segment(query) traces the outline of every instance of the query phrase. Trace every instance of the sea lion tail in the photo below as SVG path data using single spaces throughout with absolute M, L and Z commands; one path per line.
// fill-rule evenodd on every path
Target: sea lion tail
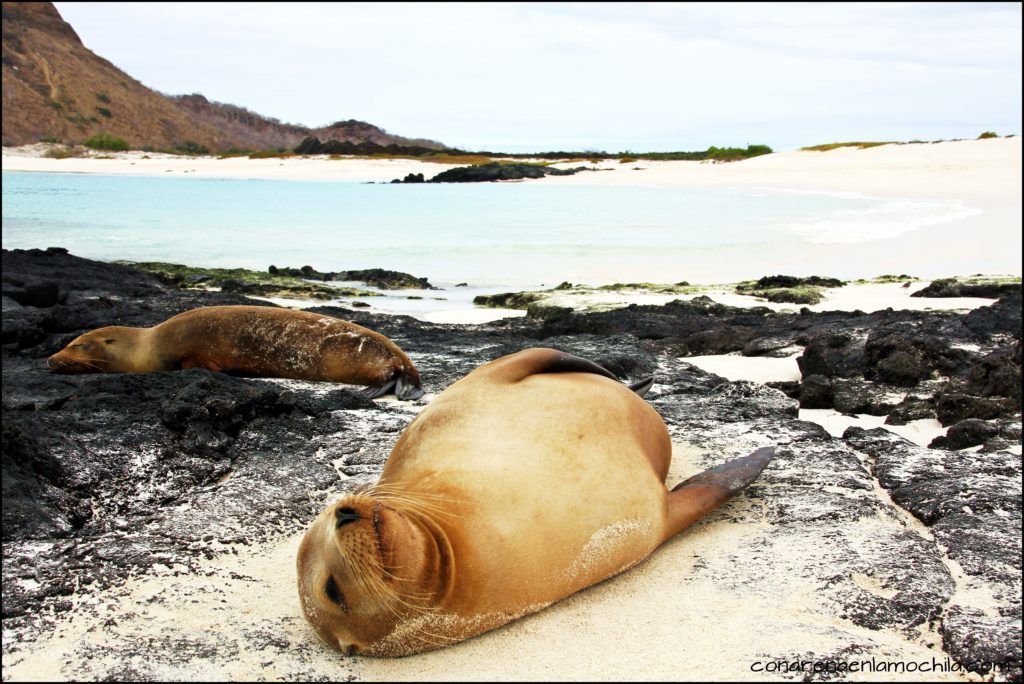
M 666 529 L 666 539 L 673 536 L 728 500 L 755 480 L 772 459 L 775 451 L 773 447 L 763 447 L 748 455 L 707 470 L 684 481 L 672 489 L 668 496 L 668 519 Z

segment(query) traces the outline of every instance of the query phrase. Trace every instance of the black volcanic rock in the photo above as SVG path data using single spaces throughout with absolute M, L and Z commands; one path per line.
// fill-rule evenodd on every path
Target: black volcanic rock
M 863 374 L 865 367 L 865 354 L 862 346 L 856 342 L 850 334 L 838 332 L 827 332 L 810 340 L 806 345 L 801 356 L 797 360 L 798 366 L 803 376 L 818 375 L 830 378 L 838 377 L 845 378 Z
M 1014 336 L 1019 340 L 1021 335 L 1022 327 L 1022 296 L 1018 291 L 1004 294 L 999 300 L 990 306 L 980 307 L 969 312 L 964 318 L 964 326 L 979 335 L 988 336 L 998 333 L 1006 333 Z
M 424 175 L 421 173 L 409 173 L 402 180 L 396 179 L 392 180 L 391 183 L 425 183 Z
M 959 422 L 949 427 L 945 436 L 939 436 L 932 440 L 929 447 L 956 450 L 980 445 L 999 434 L 999 428 L 986 421 L 975 418 L 971 418 Z
M 908 397 L 894 407 L 886 419 L 885 424 L 894 425 L 904 425 L 911 421 L 925 419 L 931 419 L 935 418 L 935 409 L 931 402 L 912 397 Z
M 849 379 L 837 378 L 832 381 L 832 398 L 833 406 L 837 411 L 848 414 L 887 415 L 895 406 L 898 401 L 893 399 L 889 390 L 886 386 L 857 379 Z
M 783 275 L 775 275 L 762 277 L 750 285 L 738 287 L 737 290 L 762 290 L 782 288 L 791 288 L 803 286 L 808 286 L 832 288 L 842 287 L 845 283 L 837 278 L 815 276 L 805 277 L 799 277 Z
M 804 377 L 800 383 L 799 398 L 801 408 L 813 409 L 832 408 L 833 404 L 833 387 L 832 382 L 828 377 L 816 374 Z
M 1019 410 L 1021 406 L 1022 354 L 1021 342 L 1019 339 L 1016 344 L 995 351 L 971 363 L 964 389 L 971 394 L 988 397 L 996 396 L 1007 397 L 1014 401 Z
M 542 165 L 526 163 L 490 162 L 490 163 L 453 168 L 439 173 L 427 181 L 431 183 L 448 183 L 487 182 L 542 178 L 548 175 L 572 175 L 582 170 L 588 170 L 586 166 L 572 169 L 560 169 Z M 395 179 L 390 183 L 416 183 L 423 182 L 423 174 L 409 174 L 403 179 Z
M 438 289 L 429 283 L 427 278 L 414 276 L 407 273 L 378 268 L 330 272 L 322 272 L 308 265 L 299 268 L 285 267 L 279 267 L 272 265 L 267 270 L 272 275 L 278 275 L 302 278 L 310 280 L 333 281 L 358 281 L 383 290 L 402 289 Z
M 992 397 L 979 397 L 957 392 L 949 392 L 938 395 L 936 403 L 936 414 L 938 419 L 943 426 L 948 426 L 970 418 L 977 418 L 985 420 L 1007 416 L 1019 412 L 1019 407 L 1012 399 Z

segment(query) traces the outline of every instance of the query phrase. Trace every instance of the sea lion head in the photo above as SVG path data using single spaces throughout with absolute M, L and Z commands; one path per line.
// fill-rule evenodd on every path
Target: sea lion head
M 132 362 L 138 352 L 137 345 L 139 329 L 121 326 L 110 326 L 91 331 L 78 337 L 61 350 L 47 359 L 48 368 L 54 372 L 67 373 L 126 372 L 133 370 Z
M 425 508 L 406 496 L 377 494 L 350 494 L 329 506 L 314 520 L 301 542 L 297 558 L 298 589 L 304 616 L 325 642 L 347 653 L 396 655 L 393 645 L 385 648 L 382 643 L 401 624 L 435 610 L 450 587 L 450 549 L 444 536 Z M 416 641 L 415 633 L 410 635 L 410 641 Z

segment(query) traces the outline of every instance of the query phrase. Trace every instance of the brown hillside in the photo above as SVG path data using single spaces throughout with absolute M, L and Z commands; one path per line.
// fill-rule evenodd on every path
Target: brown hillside
M 259 115 L 237 106 L 213 102 L 198 94 L 170 97 L 148 88 L 84 46 L 75 31 L 49 2 L 2 2 L 2 145 L 30 144 L 45 138 L 75 143 L 102 131 L 124 139 L 134 148 L 172 149 L 189 142 L 215 150 L 292 148 L 307 135 L 316 135 L 322 140 L 368 141 L 445 148 L 439 143 L 390 135 L 374 125 L 348 120 L 313 130 Z
M 223 146 L 228 140 L 218 131 L 195 120 L 165 97 L 146 87 L 85 47 L 77 35 L 50 3 L 4 2 L 2 6 L 3 144 L 28 144 L 47 136 L 70 142 L 79 142 L 93 134 L 104 131 L 125 139 L 134 147 L 172 148 L 188 139 L 215 149 Z

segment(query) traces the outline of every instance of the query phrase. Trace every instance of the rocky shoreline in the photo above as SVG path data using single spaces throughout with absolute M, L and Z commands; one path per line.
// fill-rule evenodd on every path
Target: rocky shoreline
M 1005 662 L 998 678 L 1021 679 L 1021 299 L 1019 286 L 1001 291 L 997 303 L 968 312 L 775 312 L 765 308 L 737 309 L 699 298 L 588 314 L 550 307 L 530 316 L 479 325 L 444 325 L 335 307 L 312 308 L 383 332 L 404 348 L 420 368 L 427 392 L 437 393 L 481 363 L 529 346 L 551 346 L 593 359 L 627 381 L 654 374 L 657 382 L 649 396 L 678 444 L 693 445 L 694 468 L 713 465 L 750 447 L 776 443 L 779 454 L 743 504 L 723 509 L 704 525 L 756 525 L 743 564 L 696 563 L 688 580 L 777 594 L 797 576 L 818 599 L 810 613 L 832 625 L 834 645 L 814 658 L 904 654 L 920 648 L 967 663 Z M 307 383 L 230 377 L 201 370 L 140 375 L 57 376 L 46 371 L 42 360 L 85 330 L 105 325 L 152 325 L 178 312 L 203 305 L 255 303 L 238 293 L 181 289 L 128 266 L 88 261 L 54 249 L 3 251 L 3 624 L 5 661 L 26 662 L 59 621 L 82 610 L 83 596 L 101 594 L 133 577 L 186 577 L 204 562 L 301 532 L 331 494 L 375 479 L 390 448 L 418 406 L 364 400 L 348 389 Z M 63 665 L 66 677 L 158 678 L 183 674 L 199 660 L 220 674 L 243 638 L 224 634 L 152 633 L 121 625 L 116 643 L 71 649 Z M 848 429 L 840 440 L 796 416 L 800 407 L 887 416 L 890 425 L 933 416 L 950 429 L 930 448 L 916 446 L 885 430 Z M 766 385 L 726 380 L 686 364 L 686 356 L 733 353 L 774 358 L 800 353 L 801 381 Z M 281 677 L 332 678 L 318 663 L 345 660 L 298 641 L 282 641 L 274 625 L 255 626 L 245 635 L 288 663 Z M 101 657 L 134 651 L 148 656 L 127 666 Z M 796 660 L 808 654 L 795 650 L 767 655 Z M 807 554 L 781 554 L 786 545 L 808 549 Z M 291 567 L 281 569 L 282 583 L 294 581 Z

